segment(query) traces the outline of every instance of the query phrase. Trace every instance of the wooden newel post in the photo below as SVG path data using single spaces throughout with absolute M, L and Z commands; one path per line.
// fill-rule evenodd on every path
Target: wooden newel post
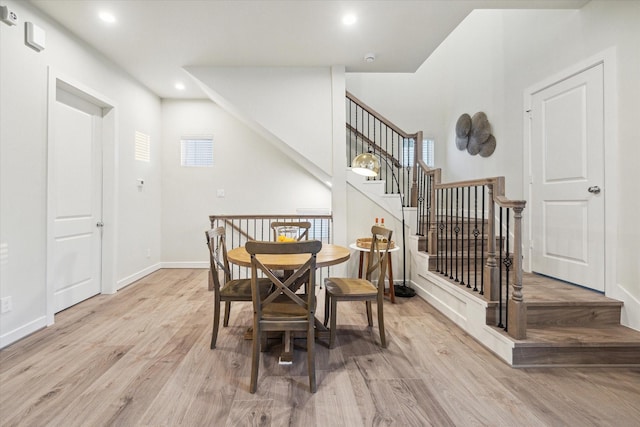
M 428 247 L 427 249 L 428 253 L 435 256 L 438 252 L 437 223 L 436 225 L 437 218 L 436 214 L 437 210 L 437 192 L 436 185 L 441 184 L 441 170 L 436 168 L 432 177 L 430 188 L 430 193 L 426 196 L 430 198 L 430 204 L 428 236 Z
M 522 206 L 514 207 L 514 260 L 515 274 L 511 299 L 508 302 L 508 310 L 509 314 L 507 326 L 509 335 L 516 339 L 526 339 L 526 327 L 527 319 L 526 304 L 523 299 L 522 284 L 523 271 L 522 266 L 522 213 L 524 206 L 524 202 L 522 202 Z
M 488 194 L 487 231 L 487 259 L 484 268 L 485 299 L 489 301 L 497 301 L 499 298 L 499 287 L 496 258 L 496 250 L 495 246 L 496 242 L 495 231 L 495 201 L 493 200 L 494 186 L 493 184 L 487 184 Z

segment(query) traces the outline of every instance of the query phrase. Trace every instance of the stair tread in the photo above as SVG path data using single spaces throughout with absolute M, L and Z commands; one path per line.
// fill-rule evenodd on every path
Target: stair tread
M 572 305 L 604 305 L 621 306 L 622 302 L 608 297 L 598 292 L 594 291 L 578 286 L 533 273 L 523 273 L 523 293 L 525 302 L 529 305 L 544 305 L 542 304 L 557 305 L 563 304 Z
M 514 343 L 516 347 L 612 347 L 637 347 L 640 351 L 640 332 L 621 325 L 608 325 L 597 327 L 567 326 L 548 326 L 540 328 L 534 327 L 527 328 L 527 338 L 523 340 L 518 340 Z

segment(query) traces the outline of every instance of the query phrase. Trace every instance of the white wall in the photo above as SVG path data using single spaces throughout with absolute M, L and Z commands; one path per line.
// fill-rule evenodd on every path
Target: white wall
M 162 258 L 167 266 L 207 266 L 208 261 L 203 232 L 209 227 L 208 216 L 212 214 L 222 215 L 257 214 L 295 214 L 297 208 L 331 208 L 331 192 L 329 188 L 287 157 L 274 150 L 271 144 L 239 120 L 211 101 L 207 100 L 164 100 L 162 106 L 163 125 L 162 129 L 163 139 L 162 147 L 163 167 L 162 183 L 163 191 L 162 216 Z M 214 143 L 214 166 L 210 168 L 188 168 L 180 166 L 180 138 L 188 135 L 212 135 Z M 225 192 L 224 198 L 216 197 L 219 189 Z
M 246 67 L 240 68 L 188 67 L 187 71 L 198 80 L 207 94 L 215 101 L 232 110 L 238 117 L 270 139 L 276 148 L 280 140 L 288 146 L 282 151 L 286 154 L 292 151 L 299 154 L 326 174 L 325 178 L 332 174 L 332 113 L 333 101 L 331 88 L 333 76 L 331 68 L 274 68 Z
M 160 260 L 160 164 L 157 146 L 160 141 L 160 100 L 99 54 L 77 40 L 26 2 L 6 1 L 2 3 L 18 13 L 19 24 L 11 27 L 0 22 L 0 246 L 0 297 L 11 296 L 14 310 L 0 315 L 0 348 L 45 325 L 46 303 L 47 135 L 48 67 L 109 98 L 116 106 L 116 164 L 115 199 L 105 200 L 106 209 L 114 209 L 117 227 L 115 254 L 114 288 L 124 285 L 158 265 Z M 133 160 L 133 143 L 135 130 L 150 134 L 152 143 L 152 161 L 146 165 Z M 34 22 L 46 31 L 46 49 L 39 53 L 24 45 L 24 21 Z M 136 179 L 143 175 L 149 183 L 141 193 L 137 190 Z M 114 233 L 113 224 L 106 224 L 104 233 Z M 151 248 L 151 257 L 146 256 L 146 248 Z
M 617 212 L 616 263 L 612 283 L 607 283 L 607 294 L 626 301 L 623 322 L 640 329 L 640 229 L 635 218 L 640 210 L 640 169 L 636 166 L 640 153 L 640 131 L 637 125 L 640 114 L 640 48 L 640 2 L 593 0 L 580 10 L 531 11 L 519 10 L 502 11 L 478 10 L 469 15 L 414 75 L 376 75 L 354 74 L 347 76 L 347 89 L 403 127 L 423 131 L 436 137 L 436 166 L 443 168 L 443 180 L 450 181 L 500 175 L 506 176 L 507 196 L 516 199 L 524 198 L 526 188 L 523 182 L 523 93 L 525 89 L 573 65 L 611 48 L 615 49 L 617 61 L 617 120 L 614 126 L 617 133 L 617 162 L 618 180 L 607 185 L 617 187 L 619 203 L 612 209 Z M 484 110 L 492 124 L 498 147 L 490 158 L 469 155 L 456 149 L 454 127 L 457 119 L 462 112 L 472 114 Z

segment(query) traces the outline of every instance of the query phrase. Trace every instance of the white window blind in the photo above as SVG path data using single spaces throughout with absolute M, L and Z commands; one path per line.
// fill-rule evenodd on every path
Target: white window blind
M 415 153 L 415 143 L 414 139 L 403 139 L 402 156 L 402 167 L 412 167 L 414 163 Z M 434 151 L 435 141 L 430 138 L 422 140 L 422 159 L 425 164 L 430 167 L 434 167 Z
M 150 162 L 150 136 L 145 134 L 141 132 L 135 131 L 135 159 L 141 161 Z
M 434 161 L 434 152 L 435 140 L 428 138 L 430 139 L 424 139 L 422 149 L 423 161 L 426 165 L 430 167 L 434 167 L 435 162 Z
M 192 167 L 209 167 L 213 166 L 213 139 L 210 137 L 198 137 L 196 138 L 185 138 L 181 139 L 181 166 Z

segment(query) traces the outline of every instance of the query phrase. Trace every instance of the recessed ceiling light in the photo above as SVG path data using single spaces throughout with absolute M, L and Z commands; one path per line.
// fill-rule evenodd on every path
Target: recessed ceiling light
M 103 22 L 110 23 L 114 23 L 116 22 L 116 18 L 115 17 L 112 13 L 105 11 L 101 11 L 98 16 Z
M 183 83 L 179 82 L 178 82 L 175 84 L 175 88 L 179 90 L 183 90 L 185 89 L 185 85 Z
M 344 15 L 342 21 L 344 25 L 348 25 L 349 26 L 355 24 L 355 23 L 357 20 L 357 19 L 356 15 L 352 14 L 346 14 L 348 15 Z

